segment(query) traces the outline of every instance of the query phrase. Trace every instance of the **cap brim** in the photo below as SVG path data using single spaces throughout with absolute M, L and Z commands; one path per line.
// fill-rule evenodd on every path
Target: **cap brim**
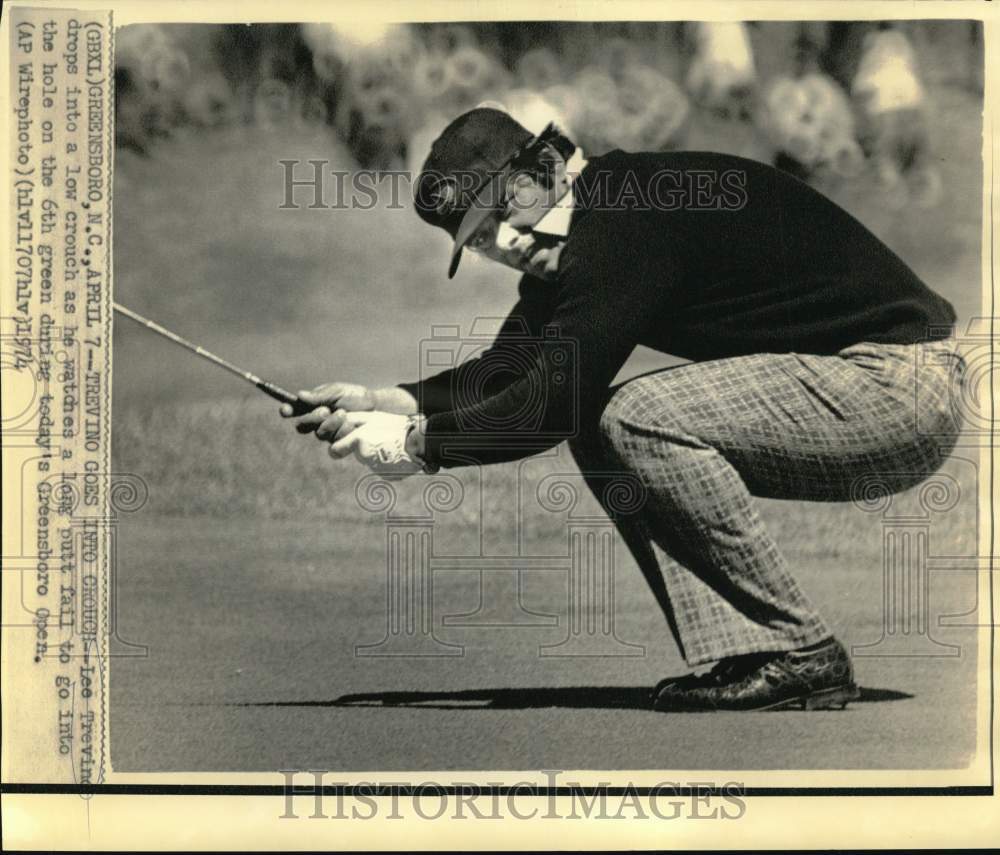
M 463 248 L 482 223 L 503 204 L 503 191 L 507 183 L 508 170 L 502 170 L 495 175 L 480 189 L 471 205 L 464 215 L 457 230 L 448 272 L 449 279 L 455 275 L 460 261 Z

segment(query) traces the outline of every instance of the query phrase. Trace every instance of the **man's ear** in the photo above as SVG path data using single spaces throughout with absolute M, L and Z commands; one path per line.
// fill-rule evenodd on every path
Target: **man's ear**
M 536 180 L 532 175 L 527 172 L 518 172 L 513 178 L 513 183 L 515 187 L 519 189 L 531 186 L 535 184 Z

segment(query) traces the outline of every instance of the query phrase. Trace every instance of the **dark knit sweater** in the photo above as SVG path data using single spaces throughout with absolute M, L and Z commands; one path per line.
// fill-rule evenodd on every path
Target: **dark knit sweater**
M 598 417 L 610 383 L 637 344 L 696 361 L 765 352 L 832 354 L 857 342 L 911 343 L 944 334 L 956 318 L 950 304 L 927 287 L 897 255 L 847 212 L 803 182 L 769 165 L 734 156 L 701 152 L 631 154 L 617 151 L 591 159 L 573 186 L 576 208 L 554 283 L 524 275 L 519 286 L 520 298 L 493 343 L 482 355 L 420 382 L 400 384 L 414 395 L 426 416 L 426 458 L 443 466 L 500 462 L 533 454 L 575 434 L 587 419 Z

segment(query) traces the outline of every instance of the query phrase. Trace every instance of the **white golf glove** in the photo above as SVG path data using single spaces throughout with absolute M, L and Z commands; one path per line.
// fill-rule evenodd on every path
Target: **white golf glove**
M 330 445 L 330 455 L 336 458 L 343 458 L 353 453 L 355 458 L 375 472 L 390 478 L 402 478 L 422 471 L 422 464 L 408 455 L 405 449 L 405 442 L 408 424 L 408 416 L 378 411 L 349 412 L 346 417 L 347 423 L 357 425 L 350 433 Z

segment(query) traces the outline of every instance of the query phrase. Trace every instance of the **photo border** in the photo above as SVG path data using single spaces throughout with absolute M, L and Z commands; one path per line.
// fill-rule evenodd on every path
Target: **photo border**
M 471 4 L 385 2 L 380 9 L 392 20 L 404 20 L 403 10 L 420 8 L 420 14 L 408 20 L 709 20 L 736 17 L 745 20 L 965 19 L 983 21 L 986 76 L 984 100 L 983 165 L 984 195 L 982 260 L 985 316 L 989 318 L 990 357 L 996 359 L 995 217 L 997 212 L 995 155 L 1000 139 L 996 133 L 998 12 L 993 4 L 923 0 L 915 3 L 890 0 L 866 3 L 819 0 L 809 3 L 757 2 L 733 3 L 725 2 L 679 3 L 664 9 L 661 4 L 586 1 L 539 12 L 537 4 L 518 2 L 489 4 L 495 14 L 484 16 L 486 4 L 476 4 L 477 18 L 462 17 L 461 8 L 473 8 Z M 989 783 L 934 786 L 747 786 L 742 792 L 749 798 L 794 798 L 812 797 L 862 800 L 871 797 L 893 799 L 902 797 L 995 798 L 996 700 L 996 621 L 995 458 L 996 407 L 992 382 L 990 386 L 990 438 L 979 454 L 988 458 L 986 491 L 988 500 L 988 581 L 990 620 L 989 633 L 978 632 L 980 676 L 988 661 L 988 715 L 985 729 L 979 733 L 988 743 L 977 751 L 977 757 L 988 751 Z M 108 762 L 108 773 L 115 778 L 236 778 L 234 783 L 116 782 L 92 785 L 0 782 L 0 794 L 7 796 L 167 796 L 272 797 L 285 795 L 285 786 L 238 782 L 275 773 L 140 773 L 115 773 Z M 209 2 L 203 4 L 103 2 L 30 3 L 14 0 L 6 4 L 0 39 L 9 44 L 9 12 L 16 7 L 76 8 L 114 11 L 115 27 L 143 21 L 182 22 L 229 22 L 237 7 Z M 291 21 L 329 18 L 330 10 L 318 3 L 288 3 L 277 16 L 263 4 L 255 2 L 238 6 L 240 15 L 255 21 Z M 461 770 L 457 771 L 385 772 L 360 773 L 369 781 L 409 775 L 428 780 L 471 777 L 481 774 L 502 775 L 513 779 L 538 772 Z M 536 796 L 568 796 L 578 792 L 622 795 L 628 790 L 648 795 L 652 789 L 640 786 L 608 787 L 586 785 L 578 787 L 535 788 Z M 689 779 L 739 777 L 741 770 L 706 770 L 690 773 L 665 769 L 667 774 Z M 654 770 L 567 771 L 565 775 L 635 777 L 654 775 Z M 811 776 L 850 774 L 855 772 L 896 774 L 913 770 L 803 770 Z M 357 794 L 360 784 L 323 786 L 319 791 L 329 796 Z M 408 795 L 413 786 L 375 785 L 375 796 Z M 500 794 L 525 793 L 524 787 L 516 785 L 489 789 Z M 747 770 L 746 775 L 791 776 L 795 770 L 776 772 Z M 440 786 L 443 793 L 454 795 L 470 792 L 466 786 Z M 9 92 L 8 69 L 0 70 L 0 84 Z M 12 801 L 5 799 L 4 820 Z M 497 826 L 490 826 L 486 833 L 492 837 Z M 295 793 L 308 796 L 307 786 Z M 942 776 L 959 770 L 942 770 Z M 13 703 L 6 697 L 0 706 Z

